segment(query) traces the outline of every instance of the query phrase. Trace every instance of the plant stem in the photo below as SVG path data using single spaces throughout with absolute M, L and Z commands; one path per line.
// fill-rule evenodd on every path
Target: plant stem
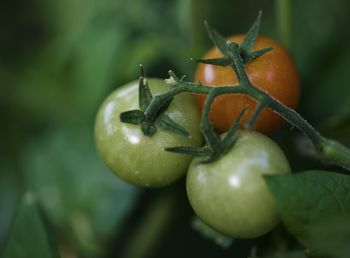
M 331 163 L 333 164 L 337 164 L 348 170 L 350 170 L 350 149 L 336 141 L 322 137 L 322 141 L 319 145 L 319 153 L 327 160 Z
M 290 13 L 291 9 L 291 1 L 289 0 L 275 0 L 276 17 L 278 29 L 278 33 L 281 41 L 286 47 L 290 49 L 291 41 L 290 19 L 291 17 Z
M 176 82 L 178 82 L 175 87 L 174 87 L 167 92 L 163 94 L 155 96 L 145 112 L 146 116 L 156 116 L 156 115 L 160 109 L 164 106 L 164 104 L 175 96 L 181 93 L 185 92 L 201 94 L 209 94 L 211 88 L 210 87 L 206 87 L 199 84 L 186 82 L 178 81 Z
M 272 96 L 256 87 L 250 82 L 245 70 L 242 58 L 241 59 L 237 45 L 229 44 L 227 45 L 229 56 L 233 60 L 232 67 L 237 74 L 240 83 L 236 85 L 218 86 L 214 88 L 206 86 L 196 83 L 186 82 L 176 77 L 171 73 L 174 87 L 166 93 L 154 97 L 146 111 L 146 116 L 154 117 L 164 104 L 178 94 L 185 92 L 200 94 L 205 94 L 209 95 L 203 114 L 201 125 L 202 131 L 209 145 L 216 146 L 215 140 L 211 132 L 211 125 L 209 121 L 209 113 L 211 105 L 216 97 L 225 94 L 244 94 L 254 99 L 258 102 L 258 110 L 256 110 L 256 116 L 264 107 L 268 107 L 280 114 L 287 122 L 296 127 L 302 132 L 306 134 L 313 144 L 315 149 L 321 160 L 325 161 L 329 163 L 339 165 L 350 171 L 350 149 L 337 142 L 324 137 L 296 111 L 286 106 Z M 256 119 L 253 114 L 252 120 Z M 217 145 L 217 150 L 221 147 Z
M 215 88 L 216 92 L 215 97 L 225 94 L 245 94 L 256 100 L 264 100 L 264 104 L 278 113 L 288 122 L 299 129 L 301 131 L 306 134 L 313 144 L 317 152 L 322 160 L 330 163 L 340 165 L 350 171 L 350 150 L 339 143 L 324 137 L 296 111 L 286 106 L 268 94 L 252 85 L 249 81 L 249 86 L 239 85 L 234 86 L 230 85 L 217 87 Z M 158 107 L 159 107 L 169 99 L 181 93 L 186 92 L 200 94 L 209 94 L 212 88 L 196 83 L 178 81 L 175 87 L 163 94 L 156 96 L 146 111 L 152 112 L 156 112 Z M 206 112 L 205 116 L 209 116 L 209 112 Z

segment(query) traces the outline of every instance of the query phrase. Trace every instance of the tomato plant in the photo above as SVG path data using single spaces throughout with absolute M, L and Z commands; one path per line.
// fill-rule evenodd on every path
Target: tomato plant
M 291 57 L 285 48 L 276 41 L 266 37 L 258 36 L 255 43 L 253 50 L 257 51 L 264 48 L 272 47 L 273 49 L 252 61 L 245 66 L 249 78 L 253 85 L 263 90 L 287 106 L 292 108 L 296 108 L 299 98 L 299 79 L 296 67 Z M 256 101 L 246 96 L 234 94 L 236 95 L 227 95 L 218 97 L 213 104 L 211 108 L 210 118 L 213 123 L 215 128 L 220 132 L 226 132 L 234 120 L 245 105 L 249 106 L 241 122 L 241 126 L 247 123 L 256 105 Z M 238 82 L 236 74 L 231 67 L 225 67 L 208 64 L 199 64 L 195 75 L 195 79 L 204 85 L 215 87 L 226 85 L 236 85 Z M 260 114 L 255 123 L 255 130 L 262 132 L 267 133 L 277 128 L 283 123 L 283 119 L 277 114 L 269 109 L 264 109 Z M 217 48 L 212 48 L 204 57 L 204 59 L 210 59 L 222 57 L 222 55 Z M 228 41 L 239 43 L 243 41 L 245 34 L 228 37 Z M 203 95 L 198 95 L 197 99 L 200 108 L 203 109 L 207 96 Z
M 212 228 L 235 238 L 251 238 L 260 236 L 266 233 L 276 226 L 279 220 L 273 202 L 273 197 L 264 181 L 263 176 L 268 175 L 281 174 L 290 172 L 289 164 L 282 150 L 270 139 L 266 136 L 258 132 L 243 130 L 237 131 L 237 141 L 231 150 L 219 160 L 211 163 L 203 163 L 200 158 L 195 158 L 190 165 L 187 177 L 187 191 L 190 203 L 197 215 Z
M 199 128 L 199 122 L 200 116 L 192 96 L 188 95 L 183 95 L 175 97 L 165 113 L 172 119 L 184 127 L 189 133 L 191 137 L 186 137 L 162 130 L 157 131 L 152 137 L 145 136 L 138 126 L 121 122 L 119 117 L 122 111 L 137 108 L 138 98 L 138 82 L 134 81 L 117 89 L 108 96 L 101 106 L 96 117 L 95 134 L 97 148 L 101 157 L 107 165 L 117 175 L 123 179 L 131 183 L 143 186 L 152 187 L 157 187 L 167 185 L 182 176 L 186 171 L 191 160 L 191 156 L 177 155 L 164 151 L 165 147 L 181 145 L 200 146 L 202 142 L 202 137 Z M 162 80 L 158 79 L 148 79 L 151 92 L 155 95 L 165 92 L 171 88 Z

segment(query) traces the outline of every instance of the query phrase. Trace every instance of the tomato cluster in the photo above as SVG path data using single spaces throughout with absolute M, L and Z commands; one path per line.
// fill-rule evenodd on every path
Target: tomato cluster
M 158 187 L 167 185 L 187 173 L 187 191 L 190 203 L 197 215 L 210 226 L 218 231 L 237 238 L 248 238 L 257 237 L 271 230 L 278 222 L 278 217 L 274 208 L 273 197 L 266 186 L 263 176 L 290 172 L 288 161 L 279 147 L 268 137 L 256 131 L 242 130 L 236 131 L 236 141 L 231 149 L 214 162 L 205 162 L 199 157 L 193 159 L 189 156 L 170 153 L 163 150 L 168 147 L 181 146 L 200 147 L 204 143 L 200 128 L 200 114 L 197 103 L 202 109 L 207 96 L 197 95 L 197 102 L 192 95 L 184 94 L 177 95 L 166 110 L 166 114 L 189 132 L 190 138 L 170 132 L 159 130 L 152 136 L 145 136 L 139 126 L 121 122 L 119 118 L 123 111 L 138 109 L 138 82 L 132 82 L 117 89 L 104 101 L 97 115 L 95 127 L 96 143 L 100 156 L 116 175 L 130 183 L 148 187 Z M 299 82 L 295 66 L 285 49 L 274 40 L 258 36 L 254 49 L 259 49 L 272 46 L 273 49 L 245 66 L 250 81 L 255 85 L 288 106 L 296 107 L 299 94 Z M 226 132 L 243 107 L 248 104 L 248 110 L 242 120 L 242 126 L 251 115 L 255 102 L 244 95 L 232 95 L 219 96 L 211 107 L 210 119 L 219 132 Z M 204 64 L 200 64 L 196 73 L 196 80 L 207 86 L 234 85 L 238 83 L 235 73 L 230 68 Z M 281 125 L 281 118 L 270 110 L 264 110 L 256 122 L 256 130 L 267 133 Z M 161 79 L 148 79 L 152 95 L 161 94 L 169 90 L 171 86 Z M 217 48 L 208 52 L 205 58 L 215 58 L 221 56 Z M 240 35 L 228 38 L 239 43 L 244 36 Z

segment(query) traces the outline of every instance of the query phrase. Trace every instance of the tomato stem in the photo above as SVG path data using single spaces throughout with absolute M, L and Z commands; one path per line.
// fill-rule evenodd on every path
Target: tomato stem
M 323 137 L 321 138 L 321 142 L 317 142 L 316 148 L 317 147 L 318 154 L 325 160 L 332 164 L 336 164 L 339 165 L 348 170 L 350 170 L 350 149 L 336 141 Z
M 265 98 L 261 100 L 257 103 L 257 104 L 248 122 L 246 123 L 245 128 L 250 129 L 252 129 L 253 128 L 258 117 L 263 110 L 268 104 L 268 100 L 269 99 Z
M 252 124 L 264 107 L 269 107 L 280 115 L 288 122 L 297 128 L 302 132 L 306 134 L 313 144 L 321 159 L 332 164 L 340 165 L 350 171 L 350 150 L 339 143 L 324 137 L 309 123 L 298 113 L 294 110 L 286 106 L 276 99 L 253 85 L 249 80 L 244 69 L 243 59 L 238 58 L 239 49 L 234 46 L 232 56 L 235 60 L 236 71 L 240 71 L 245 76 L 241 76 L 241 82 L 237 85 L 224 85 L 213 89 L 198 83 L 188 82 L 172 77 L 174 87 L 169 91 L 161 95 L 156 96 L 150 104 L 147 111 L 157 110 L 164 102 L 178 94 L 185 92 L 200 94 L 207 94 L 209 96 L 205 105 L 201 125 L 202 131 L 209 145 L 218 147 L 217 143 L 219 140 L 215 143 L 212 130 L 209 119 L 210 107 L 217 96 L 228 94 L 244 94 L 256 100 L 258 104 L 255 112 L 248 124 L 249 127 Z
M 297 128 L 302 132 L 310 139 L 321 159 L 332 164 L 340 165 L 350 171 L 350 149 L 337 142 L 324 137 L 296 111 L 286 106 L 278 100 L 253 85 L 250 81 L 244 67 L 245 61 L 242 55 L 242 47 L 236 43 L 226 41 L 226 39 L 206 23 L 206 27 L 209 35 L 216 46 L 222 53 L 225 57 L 217 59 L 199 60 L 199 62 L 222 66 L 231 66 L 237 76 L 239 83 L 236 85 L 224 85 L 213 88 L 197 83 L 184 81 L 183 78 L 178 78 L 173 71 L 169 71 L 170 78 L 167 82 L 174 86 L 167 92 L 163 94 L 148 98 L 149 102 L 144 114 L 151 124 L 159 115 L 161 110 L 168 105 L 175 96 L 184 92 L 209 95 L 205 104 L 200 127 L 206 141 L 207 146 L 200 148 L 191 148 L 187 147 L 169 148 L 166 150 L 178 153 L 199 156 L 206 156 L 208 162 L 215 160 L 228 150 L 234 143 L 235 132 L 238 126 L 238 123 L 244 111 L 243 110 L 229 131 L 228 136 L 223 139 L 216 133 L 209 120 L 209 115 L 211 107 L 214 101 L 218 96 L 226 94 L 243 94 L 248 96 L 257 101 L 257 105 L 246 127 L 251 128 L 254 124 L 262 110 L 267 107 L 275 111 L 289 123 Z M 249 31 L 249 39 L 245 41 L 243 54 L 255 54 L 250 51 L 252 43 L 254 42 L 260 25 L 261 13 Z M 140 115 L 133 114 L 131 118 L 138 122 Z M 257 51 L 261 55 L 270 50 L 266 49 L 261 52 Z

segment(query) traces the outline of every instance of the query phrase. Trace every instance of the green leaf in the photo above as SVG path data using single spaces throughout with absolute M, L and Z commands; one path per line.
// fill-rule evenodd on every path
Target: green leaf
M 216 231 L 210 227 L 200 219 L 196 216 L 195 216 L 192 221 L 192 228 L 199 232 L 200 233 L 206 238 L 212 240 L 218 245 L 225 249 L 229 248 L 232 244 L 234 241 L 234 239 L 230 237 L 220 233 Z
M 131 111 L 126 111 L 121 113 L 120 116 L 120 120 L 125 123 L 128 123 L 136 125 L 140 125 L 145 118 L 145 116 L 143 112 L 139 110 L 129 110 Z
M 350 253 L 350 246 L 349 242 L 350 238 L 350 214 L 345 215 L 336 216 L 322 220 L 312 225 L 308 230 L 306 237 L 311 250 L 309 252 L 310 254 L 315 255 L 319 255 L 334 258 L 341 258 L 348 257 Z
M 84 257 L 99 257 L 106 251 L 106 246 L 113 237 L 119 237 L 122 233 L 124 222 L 136 201 L 139 192 L 138 188 L 124 182 L 110 172 L 97 155 L 89 126 L 84 125 L 76 128 L 66 128 L 48 133 L 42 134 L 23 149 L 23 156 L 19 162 L 25 171 L 26 181 L 31 187 L 35 193 L 40 204 L 48 218 L 49 222 L 53 224 L 65 241 L 71 243 L 73 249 L 80 253 Z
M 265 177 L 266 181 L 276 200 L 276 206 L 284 223 L 290 232 L 305 246 L 309 247 L 308 232 L 313 225 L 321 220 L 350 213 L 350 176 L 339 174 L 334 172 L 320 171 L 308 171 L 297 174 L 269 176 Z
M 177 123 L 171 119 L 168 115 L 164 114 L 162 114 L 156 121 L 156 125 L 159 126 L 160 129 L 168 131 L 181 135 L 188 137 L 189 135 L 189 134 L 186 129 L 185 129 Z
M 21 199 L 13 221 L 7 243 L 4 249 L 3 258 L 15 258 L 32 257 L 49 258 L 58 257 L 56 250 L 53 249 L 53 245 L 48 236 L 48 233 L 37 207 L 35 199 L 32 193 L 28 192 Z

